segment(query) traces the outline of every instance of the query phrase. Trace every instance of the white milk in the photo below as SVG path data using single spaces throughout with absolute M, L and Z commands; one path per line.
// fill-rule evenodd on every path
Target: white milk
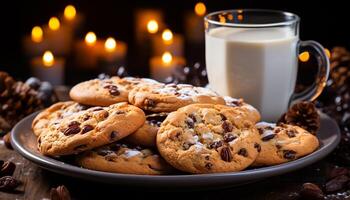
M 278 119 L 281 114 L 287 110 L 288 102 L 293 92 L 296 80 L 297 66 L 297 45 L 298 39 L 294 34 L 290 28 L 235 28 L 221 27 L 210 30 L 206 35 L 206 63 L 209 81 L 209 86 L 220 94 L 235 97 L 244 98 L 245 101 L 253 105 L 261 112 L 263 121 L 274 121 Z

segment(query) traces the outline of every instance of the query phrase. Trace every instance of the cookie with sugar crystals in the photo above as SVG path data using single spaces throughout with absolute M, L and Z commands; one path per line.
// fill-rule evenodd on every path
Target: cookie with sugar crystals
M 108 106 L 115 103 L 122 102 L 128 102 L 128 97 L 129 91 L 139 84 L 143 85 L 152 84 L 161 84 L 156 81 L 151 79 L 141 78 L 136 78 L 130 77 L 120 78 L 115 76 L 110 78 L 104 79 L 95 79 L 79 83 L 72 88 L 70 92 L 70 96 L 73 100 L 83 104 L 97 106 Z
M 260 122 L 261 116 L 258 110 L 251 105 L 243 101 L 243 99 L 238 99 L 227 96 L 224 97 L 227 106 L 233 107 L 234 108 L 238 111 L 242 113 L 246 117 L 254 123 Z
M 186 84 L 155 84 L 153 85 L 139 85 L 134 88 L 129 94 L 129 102 L 134 105 L 148 111 L 157 112 L 170 112 L 175 111 L 179 108 L 183 107 L 190 104 L 199 103 L 221 104 L 225 104 L 224 99 L 216 93 L 208 88 L 198 87 Z
M 255 125 L 260 133 L 261 143 L 260 152 L 257 158 L 253 164 L 255 166 L 259 166 L 274 165 L 283 163 L 291 161 L 299 158 L 309 154 L 316 150 L 318 148 L 319 144 L 317 137 L 300 127 L 292 125 L 282 124 L 277 125 L 272 123 L 261 122 Z
M 59 102 L 52 105 L 48 108 L 39 113 L 35 118 L 32 123 L 32 128 L 35 135 L 38 136 L 42 134 L 44 134 L 48 132 L 48 126 L 51 124 L 55 123 L 55 124 L 59 123 L 65 118 L 71 115 L 81 111 L 85 110 L 90 107 L 71 101 L 68 101 L 64 102 Z
M 170 174 L 174 169 L 168 164 L 153 150 L 136 146 L 135 147 L 117 142 L 119 143 L 113 143 L 109 145 L 98 148 L 85 152 L 78 156 L 77 161 L 79 165 L 85 168 L 95 170 L 108 172 L 121 173 L 132 174 L 153 175 Z
M 157 135 L 157 146 L 160 153 L 164 159 L 174 167 L 180 170 L 193 173 L 233 172 L 243 170 L 253 163 L 257 156 L 260 143 L 259 133 L 251 121 L 238 114 L 234 108 L 224 105 L 202 104 L 194 104 L 181 108 L 169 114 L 165 121 L 163 122 Z
M 48 126 L 46 134 L 40 134 L 38 138 L 38 147 L 41 153 L 45 155 L 56 156 L 73 154 L 111 143 L 119 140 L 127 136 L 135 131 L 144 124 L 145 120 L 144 112 L 140 109 L 126 103 L 119 103 L 106 107 L 92 107 L 86 110 L 76 113 L 64 118 L 63 120 L 58 123 L 53 123 Z

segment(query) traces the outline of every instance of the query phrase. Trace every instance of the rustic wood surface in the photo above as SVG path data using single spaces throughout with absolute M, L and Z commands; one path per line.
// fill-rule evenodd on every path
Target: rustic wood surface
M 15 178 L 23 182 L 16 192 L 10 193 L 0 192 L 0 200 L 10 200 L 14 199 L 23 200 L 32 200 L 50 199 L 50 188 L 61 185 L 65 185 L 69 190 L 73 199 L 119 199 L 126 196 L 135 198 L 170 199 L 186 199 L 190 198 L 213 199 L 223 199 L 229 197 L 234 197 L 234 199 L 258 199 L 279 200 L 294 199 L 302 183 L 307 182 L 311 182 L 322 183 L 324 175 L 329 167 L 326 161 L 322 161 L 298 171 L 239 187 L 219 190 L 207 191 L 182 191 L 175 188 L 171 188 L 161 191 L 156 188 L 153 190 L 143 188 L 125 187 L 111 185 L 107 185 L 81 180 L 75 178 L 62 176 L 42 169 L 24 158 L 14 151 L 6 148 L 2 140 L 0 141 L 0 159 L 14 162 L 17 166 L 14 175 Z

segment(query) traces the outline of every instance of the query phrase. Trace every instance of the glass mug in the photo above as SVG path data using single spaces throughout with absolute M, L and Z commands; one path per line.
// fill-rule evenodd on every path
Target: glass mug
M 313 100 L 319 96 L 325 86 L 329 71 L 329 61 L 323 47 L 318 43 L 314 41 L 299 41 L 299 17 L 294 14 L 286 12 L 269 10 L 247 9 L 248 10 L 232 10 L 220 11 L 208 14 L 205 18 L 205 40 L 206 64 L 210 88 L 222 95 L 226 95 L 238 98 L 242 98 L 260 111 L 263 120 L 271 122 L 277 121 L 281 115 L 285 112 L 292 103 L 303 100 Z M 318 69 L 317 78 L 311 87 L 300 93 L 294 93 L 297 75 L 299 48 L 308 48 L 310 53 L 315 56 L 318 63 Z

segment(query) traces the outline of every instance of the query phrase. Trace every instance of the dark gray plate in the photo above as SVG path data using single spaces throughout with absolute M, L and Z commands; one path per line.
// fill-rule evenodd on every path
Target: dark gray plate
M 285 173 L 302 168 L 315 162 L 321 159 L 331 152 L 336 147 L 340 140 L 340 132 L 336 123 L 325 114 L 321 114 L 321 127 L 318 136 L 320 143 L 320 148 L 313 153 L 300 159 L 283 164 L 268 167 L 249 169 L 240 172 L 222 173 L 194 175 L 182 174 L 158 176 L 142 175 L 136 175 L 113 173 L 95 171 L 78 167 L 71 164 L 65 161 L 60 161 L 53 158 L 41 155 L 36 148 L 37 145 L 36 138 L 32 132 L 31 125 L 33 119 L 37 113 L 35 113 L 20 121 L 13 129 L 12 134 L 12 145 L 21 155 L 45 169 L 61 174 L 94 181 L 115 184 L 146 187 L 166 187 L 207 188 L 231 187 L 236 185 L 240 185 Z

